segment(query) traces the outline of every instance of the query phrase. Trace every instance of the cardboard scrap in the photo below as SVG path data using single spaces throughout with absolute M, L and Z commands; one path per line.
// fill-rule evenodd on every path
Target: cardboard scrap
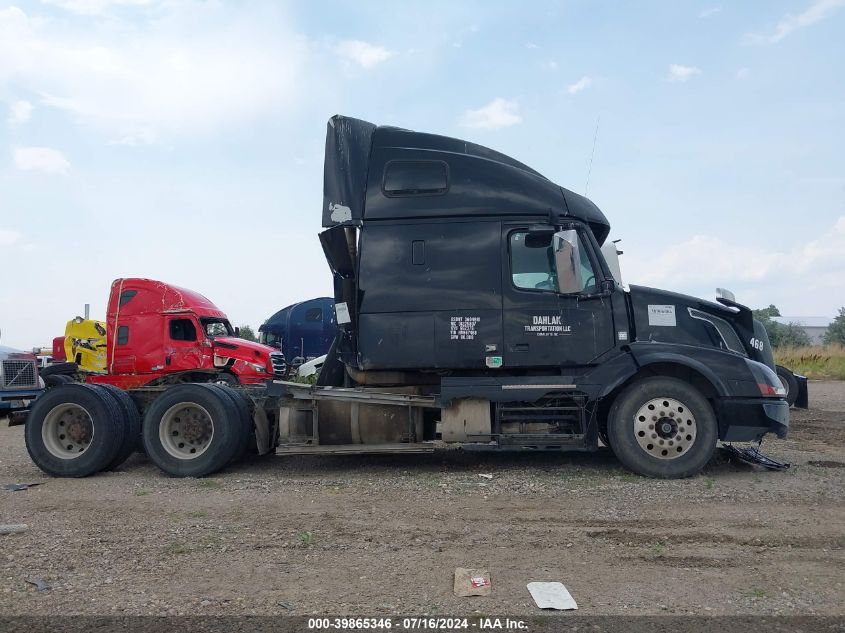
M 542 609 L 572 610 L 577 609 L 577 604 L 563 584 L 559 582 L 532 582 L 527 584 L 528 590 L 538 607 Z
M 460 568 L 456 568 L 454 580 L 454 594 L 459 597 L 478 596 L 486 596 L 491 594 L 492 586 L 489 572 L 486 570 L 481 570 Z

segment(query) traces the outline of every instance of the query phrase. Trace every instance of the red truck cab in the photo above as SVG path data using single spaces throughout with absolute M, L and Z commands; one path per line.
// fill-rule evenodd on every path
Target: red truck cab
M 65 349 L 65 336 L 54 337 L 52 344 L 52 357 L 54 363 L 61 362 L 66 362 L 67 360 Z
M 285 374 L 284 355 L 272 347 L 238 338 L 225 313 L 201 294 L 158 281 L 138 278 L 121 278 L 112 283 L 107 310 L 107 351 L 106 374 L 88 376 L 88 382 L 106 382 L 125 389 L 181 382 L 223 381 L 232 384 L 257 384 Z

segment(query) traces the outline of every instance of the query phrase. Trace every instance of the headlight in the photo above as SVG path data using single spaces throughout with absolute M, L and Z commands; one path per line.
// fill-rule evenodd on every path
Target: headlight
M 253 368 L 259 373 L 265 373 L 266 369 L 265 369 L 264 365 L 253 363 L 249 363 L 249 365 Z

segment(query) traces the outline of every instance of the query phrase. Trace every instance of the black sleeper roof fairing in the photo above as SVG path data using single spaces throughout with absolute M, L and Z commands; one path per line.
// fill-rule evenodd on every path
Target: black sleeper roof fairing
M 361 120 L 335 115 L 328 121 L 324 168 L 324 195 L 322 223 L 325 228 L 345 224 L 358 225 L 367 220 L 505 215 L 547 216 L 557 224 L 570 217 L 589 223 L 600 245 L 607 238 L 610 226 L 605 216 L 591 200 L 557 185 L 527 166 L 503 154 L 479 145 L 453 138 L 376 125 Z

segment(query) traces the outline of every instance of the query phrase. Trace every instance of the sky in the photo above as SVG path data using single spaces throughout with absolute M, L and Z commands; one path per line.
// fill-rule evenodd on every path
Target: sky
M 784 315 L 835 315 L 845 296 L 845 0 L 669 1 L 365 1 L 19 0 L 0 4 L 0 343 L 25 349 L 46 345 L 89 303 L 92 317 L 103 318 L 111 280 L 126 276 L 150 277 L 197 290 L 218 304 L 235 324 L 258 325 L 290 302 L 331 294 L 331 277 L 319 245 L 325 124 L 335 114 L 466 139 L 511 155 L 559 184 L 593 199 L 612 222 L 611 239 L 621 239 L 623 280 L 711 298 L 716 287 L 730 288 L 741 302 L 756 308 L 774 303 Z

